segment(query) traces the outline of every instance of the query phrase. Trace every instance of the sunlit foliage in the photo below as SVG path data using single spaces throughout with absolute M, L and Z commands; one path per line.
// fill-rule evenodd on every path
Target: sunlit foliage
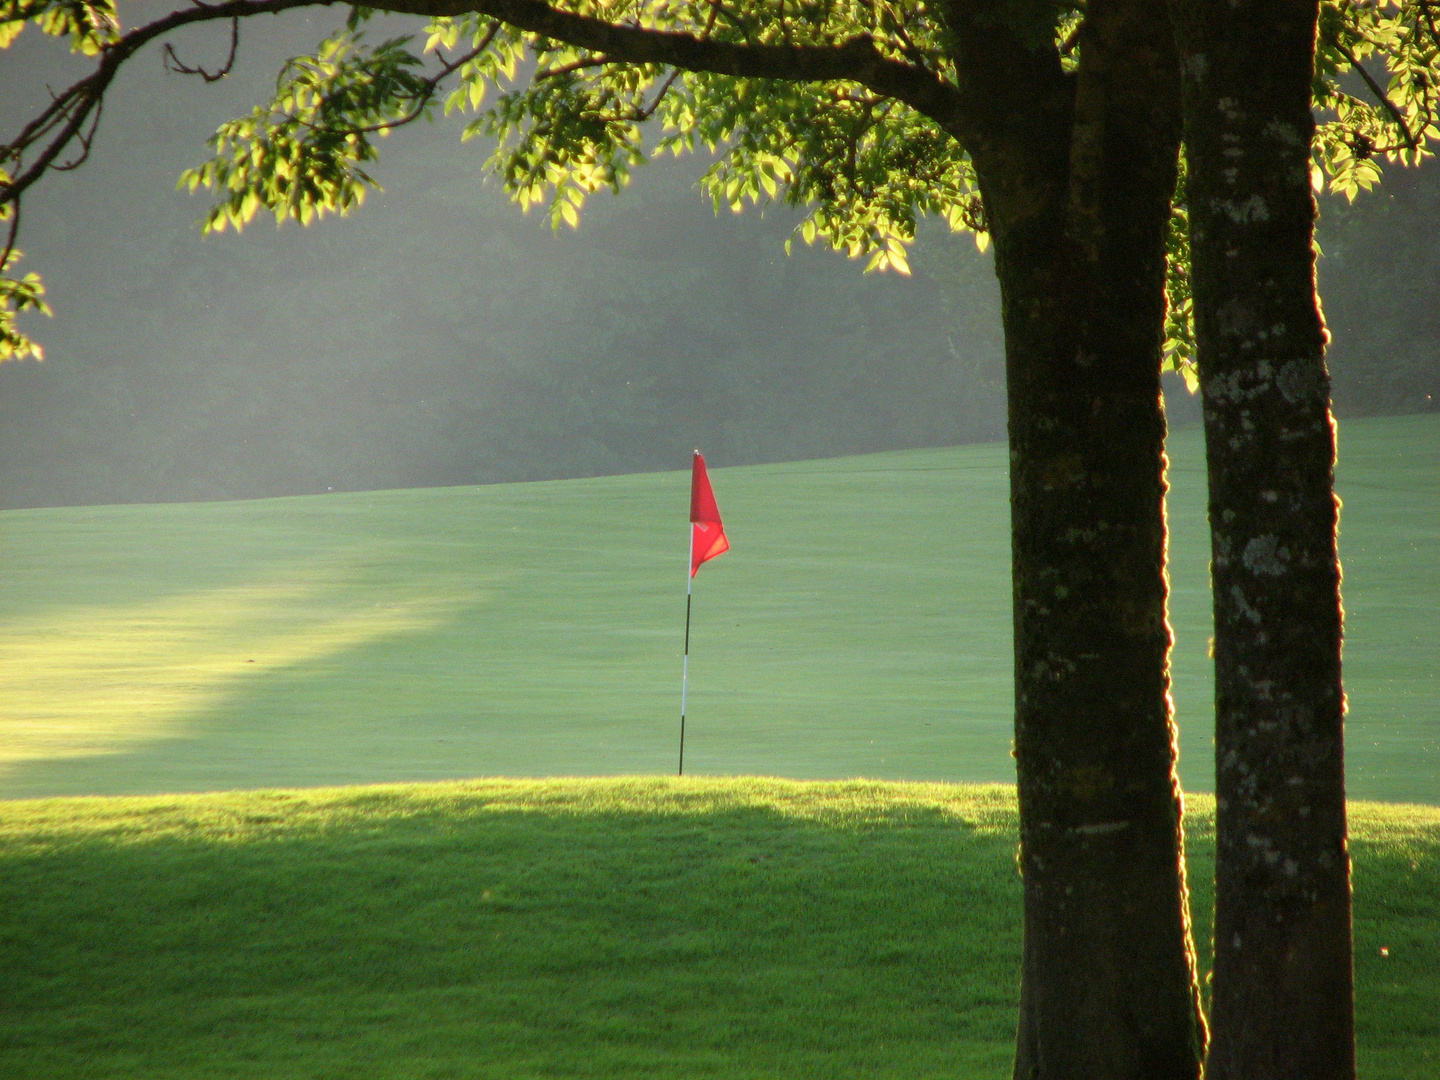
M 376 9 L 354 7 L 343 28 L 282 71 L 273 100 L 219 128 L 210 159 L 184 175 L 181 185 L 212 190 L 221 197 L 203 221 L 207 231 L 244 226 L 261 210 L 303 222 L 356 208 L 375 181 L 366 168 L 377 157 L 376 140 L 400 124 L 446 112 L 470 114 L 463 135 L 495 138 L 491 166 L 521 206 L 544 205 L 554 226 L 575 225 L 590 193 L 624 188 L 636 168 L 658 154 L 696 152 L 710 158 L 700 186 L 720 210 L 777 200 L 809 210 L 796 235 L 864 260 L 866 269 L 908 271 L 907 253 L 921 216 L 932 216 L 988 245 L 987 221 L 971 158 L 952 132 L 901 97 L 771 56 L 773 69 L 761 77 L 715 64 L 676 62 L 667 42 L 875 58 L 949 87 L 960 77 L 941 12 L 920 0 L 576 0 L 539 8 L 548 35 L 504 22 L 505 5 L 478 0 L 472 13 L 430 20 L 423 35 L 368 43 L 362 29 Z M 1351 198 L 1379 181 L 1383 161 L 1415 166 L 1440 138 L 1440 33 L 1432 0 L 1328 0 L 1322 6 L 1314 92 L 1320 124 L 1313 146 L 1313 183 Z M 9 208 L 66 147 L 87 142 L 114 67 L 143 42 L 186 23 L 306 6 L 310 0 L 241 0 L 184 10 L 122 34 L 112 0 L 5 0 L 0 6 L 0 46 L 9 44 L 28 22 L 101 60 L 96 74 L 56 96 L 51 107 L 0 150 L 0 201 Z M 1170 230 L 1166 364 L 1193 380 L 1194 344 L 1188 293 L 1188 230 L 1182 181 Z M 1084 3 L 1041 4 L 1063 67 L 1072 70 L 1083 47 Z M 6 334 L 14 334 L 13 312 L 39 305 L 38 281 L 5 279 Z M 1035 20 L 1035 4 L 996 5 L 995 18 Z M 589 29 L 573 34 L 576 16 Z
M 1382 161 L 1414 166 L 1434 153 L 1433 144 L 1440 134 L 1440 12 L 1432 0 L 1337 0 L 1322 5 L 1317 51 L 1313 99 L 1322 119 L 1313 147 L 1315 184 L 1353 200 L 1360 190 L 1369 190 L 1381 179 Z
M 8 47 L 30 22 L 49 35 L 69 39 L 71 51 L 89 56 L 97 55 L 118 40 L 120 24 L 114 0 L 7 0 L 0 8 L 0 47 Z
M 305 224 L 332 211 L 343 215 L 363 202 L 367 188 L 376 184 L 361 166 L 377 157 L 371 136 L 385 136 L 392 125 L 425 113 L 431 106 L 435 85 L 418 72 L 424 61 L 408 50 L 409 37 L 394 38 L 368 49 L 361 34 L 348 31 L 326 40 L 314 56 L 292 59 L 281 74 L 275 100 L 221 126 L 212 140 L 217 154 L 199 167 L 183 173 L 179 184 L 193 191 L 200 185 L 224 195 L 203 220 L 206 233 L 244 227 L 261 207 L 273 212 L 278 223 L 290 217 Z
M 19 261 L 23 253 L 14 247 L 15 227 L 18 223 L 18 210 L 15 206 L 0 204 L 0 222 L 6 223 L 7 238 L 0 250 L 0 361 L 28 358 L 43 359 L 43 348 L 18 328 L 15 319 L 17 314 L 27 310 L 49 315 L 51 310 L 43 298 L 45 290 L 38 274 L 32 272 L 21 277 L 11 278 L 8 273 L 12 265 Z M 0 183 L 8 182 L 8 174 L 0 169 Z

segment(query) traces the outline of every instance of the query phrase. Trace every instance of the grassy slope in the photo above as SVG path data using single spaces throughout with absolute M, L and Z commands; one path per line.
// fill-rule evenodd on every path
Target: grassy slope
M 685 473 L 568 482 L 385 492 L 222 504 L 101 507 L 0 513 L 6 587 L 0 595 L 0 797 L 176 791 L 512 775 L 663 773 L 673 768 L 683 611 Z M 1011 778 L 1007 499 L 1003 446 L 987 445 L 717 471 L 716 484 L 734 547 L 697 578 L 687 765 L 696 773 L 987 781 Z M 1364 798 L 1440 803 L 1440 645 L 1433 631 L 1440 579 L 1440 416 L 1349 421 L 1341 435 L 1347 606 L 1351 793 Z M 1176 692 L 1184 777 L 1190 789 L 1210 787 L 1207 539 L 1198 430 L 1172 437 L 1172 562 Z
M 0 804 L 0 1076 L 350 1077 L 503 1077 L 1004 1076 L 1009 1061 L 1019 943 L 1012 793 L 1002 789 L 909 784 L 627 779 L 514 782 Z M 210 505 L 11 512 L 0 516 L 8 581 L 0 612 L 1 794 L 154 791 L 501 773 L 665 771 L 673 751 L 684 476 L 672 474 L 582 482 Z M 1007 777 L 1008 654 L 1004 475 L 999 447 L 974 447 L 721 472 L 718 483 L 736 548 L 699 579 L 690 762 L 703 771 L 982 779 Z M 1352 790 L 1440 803 L 1434 606 L 1440 591 L 1440 424 L 1430 417 L 1348 423 L 1343 434 Z M 1440 1062 L 1439 810 L 1357 803 L 1352 815 L 1363 1080 L 1430 1076 Z M 1206 785 L 1205 543 L 1197 432 L 1175 438 L 1172 500 L 1177 692 L 1189 784 Z M 1204 924 L 1214 852 L 1210 802 L 1198 797 L 1189 820 L 1196 913 Z
M 98 1076 L 119 1078 L 344 1077 L 404 1078 L 645 1077 L 1000 1077 L 1008 1074 L 1020 943 L 1013 789 L 949 785 L 627 778 L 604 780 L 489 781 L 422 786 L 0 803 L 0 1075 L 20 1080 Z M 1440 939 L 1434 932 L 1434 897 L 1440 893 L 1440 809 L 1356 803 L 1353 809 L 1362 1080 L 1415 1080 L 1440 1068 Z M 1192 881 L 1207 881 L 1213 857 L 1212 801 L 1200 797 L 1190 807 Z M 1196 911 L 1208 911 L 1209 886 L 1197 884 Z

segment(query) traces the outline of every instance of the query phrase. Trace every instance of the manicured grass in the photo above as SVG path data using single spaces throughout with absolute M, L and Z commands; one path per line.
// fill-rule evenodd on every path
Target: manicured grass
M 1349 706 L 1346 753 L 1349 789 L 1353 795 L 1383 800 L 1440 803 L 1440 415 L 1354 421 L 1341 425 L 1337 488 L 1343 499 L 1340 546 L 1345 576 L 1343 586 L 1346 611 L 1345 681 Z
M 765 1077 L 1004 1077 L 1010 1062 L 1020 938 L 1012 790 L 916 783 L 615 778 L 0 802 L 0 1075 L 8 1077 Z M 683 604 L 684 473 L 586 481 L 217 504 L 8 512 L 0 516 L 8 586 L 0 596 L 0 796 L 176 791 L 514 774 L 666 773 L 673 765 Z M 990 445 L 716 472 L 734 552 L 706 567 L 697 583 L 688 764 L 694 772 L 943 780 L 1009 780 L 1009 594 L 1004 449 Z M 1440 803 L 1440 652 L 1433 630 L 1440 575 L 1440 423 L 1425 417 L 1348 423 L 1342 433 L 1352 793 Z M 1440 1069 L 1440 810 L 1356 803 L 1352 810 L 1362 1080 L 1408 1080 Z M 1207 551 L 1198 431 L 1174 437 L 1171 504 L 1176 694 L 1187 785 L 1209 786 Z M 1192 795 L 1187 826 L 1203 963 L 1213 867 L 1213 805 Z
M 161 792 L 513 775 L 664 774 L 675 767 L 688 474 L 670 473 L 549 483 L 335 495 L 238 503 L 6 511 L 0 517 L 5 586 L 0 595 L 0 797 Z M 687 769 L 697 773 L 967 781 L 1009 781 L 1011 692 L 1007 478 L 1003 446 L 989 445 L 715 471 L 733 550 L 704 568 L 696 584 Z M 1342 428 L 1340 474 L 1348 619 L 1349 771 L 1354 796 L 1440 804 L 1440 468 L 1440 416 L 1348 421 Z M 1208 549 L 1199 430 L 1172 435 L 1171 506 L 1175 693 L 1186 787 L 1211 787 Z
M 1016 1003 L 1020 901 L 1013 788 L 754 779 L 613 779 L 478 782 L 299 791 L 0 803 L 0 1074 L 8 1078 L 265 1078 L 800 1077 L 997 1078 L 1008 1075 Z M 1356 803 L 1353 809 L 1362 1080 L 1416 1080 L 1440 1069 L 1440 946 L 1433 901 L 1440 892 L 1440 809 Z M 1188 824 L 1197 917 L 1209 921 L 1213 802 L 1192 797 Z

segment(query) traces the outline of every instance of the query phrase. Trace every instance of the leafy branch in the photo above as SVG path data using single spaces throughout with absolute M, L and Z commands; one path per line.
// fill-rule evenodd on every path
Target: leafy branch
M 43 299 L 45 290 L 38 274 L 30 273 L 21 278 L 11 278 L 7 272 L 23 255 L 15 246 L 20 220 L 20 205 L 18 200 L 6 206 L 0 206 L 0 220 L 8 220 L 4 247 L 0 251 L 0 361 L 32 357 L 38 360 L 43 359 L 43 348 L 18 328 L 15 317 L 18 313 L 30 310 L 49 316 L 53 313 Z M 0 170 L 0 183 L 9 178 Z
M 484 53 L 500 32 L 500 24 L 493 22 L 468 51 L 443 61 L 432 75 L 421 74 L 425 61 L 409 49 L 412 36 L 390 39 L 372 49 L 365 46 L 362 32 L 348 28 L 323 43 L 315 56 L 292 59 L 281 72 L 274 101 L 220 127 L 211 142 L 216 154 L 200 166 L 183 173 L 178 184 L 192 191 L 201 186 L 227 193 L 202 221 L 205 233 L 244 228 L 262 207 L 273 212 L 278 223 L 289 217 L 304 224 L 329 212 L 346 213 L 363 202 L 367 187 L 378 186 L 362 165 L 378 157 L 371 135 L 381 136 L 432 113 L 439 89 L 446 79 Z
M 795 235 L 868 259 L 867 268 L 904 270 L 919 215 L 935 215 L 988 244 L 988 220 L 969 149 L 987 147 L 976 87 L 957 68 L 956 30 L 928 5 L 891 0 L 390 0 L 373 8 L 354 8 L 346 29 L 283 70 L 273 101 L 217 131 L 214 157 L 181 178 L 192 190 L 205 185 L 223 196 L 204 221 L 208 231 L 244 225 L 262 208 L 302 222 L 358 206 L 371 185 L 376 136 L 434 113 L 444 90 L 444 111 L 474 112 L 464 137 L 487 133 L 498 140 L 490 163 L 522 206 L 547 199 L 553 224 L 574 224 L 589 193 L 626 184 L 633 169 L 655 154 L 705 150 L 715 157 L 700 184 L 720 209 L 777 199 L 810 209 Z M 1327 0 L 1322 6 L 1313 97 L 1323 117 L 1312 148 L 1314 181 L 1350 198 L 1379 180 L 1383 161 L 1413 165 L 1429 156 L 1440 133 L 1440 41 L 1435 0 Z M 0 45 L 8 44 L 28 21 L 99 61 L 92 73 L 61 92 L 0 151 L 0 209 L 17 212 L 20 195 L 46 171 L 83 162 L 115 71 L 141 46 L 185 25 L 224 19 L 231 22 L 230 56 L 217 72 L 183 64 L 167 46 L 171 69 L 215 79 L 233 64 L 241 17 L 331 2 L 327 0 L 229 0 L 196 4 L 122 34 L 113 0 L 0 0 Z M 1168 244 L 1166 363 L 1182 373 L 1191 371 L 1187 223 L 1183 191 L 1177 195 Z M 1084 5 L 1050 6 L 1049 35 L 1062 69 L 1072 69 L 1084 44 Z M 358 28 L 374 10 L 428 17 L 424 49 L 403 36 L 369 47 Z M 39 293 L 5 280 L 16 310 L 40 308 Z
M 1435 0 L 1333 0 L 1322 5 L 1317 43 L 1314 100 L 1322 119 L 1312 147 L 1313 183 L 1353 200 L 1361 190 L 1371 189 L 1380 180 L 1383 160 L 1413 166 L 1434 154 L 1432 145 L 1440 136 L 1440 37 L 1435 20 Z M 1349 92 L 1353 79 L 1364 87 L 1364 94 Z M 1384 86 L 1375 70 L 1383 70 Z

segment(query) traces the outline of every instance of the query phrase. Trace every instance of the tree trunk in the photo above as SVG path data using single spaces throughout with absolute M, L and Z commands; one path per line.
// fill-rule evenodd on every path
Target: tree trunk
M 1169 696 L 1163 408 L 1159 377 L 1164 297 L 1163 239 L 1176 175 L 1180 130 L 1179 78 L 1172 30 L 1163 9 L 1139 0 L 1095 0 L 1090 8 L 1076 75 L 1062 74 L 1055 51 L 1032 53 L 1033 72 L 1003 50 L 993 26 L 971 53 L 962 27 L 960 64 L 970 73 L 983 72 L 986 61 L 1024 78 L 1025 111 L 997 93 L 994 144 L 972 147 L 994 235 L 1006 338 L 1012 497 L 1017 757 L 1024 884 L 1024 952 L 1015 1077 L 1036 1080 L 1197 1080 L 1205 1041 L 1190 943 L 1173 721 Z
M 1216 662 L 1217 859 L 1214 985 L 1209 1080 L 1354 1080 L 1351 920 L 1342 752 L 1341 623 L 1333 470 L 1335 446 L 1323 352 L 1326 336 L 1315 293 L 1312 238 L 1316 207 L 1309 184 L 1309 150 L 1314 128 L 1310 99 L 1317 3 L 1313 0 L 1178 0 L 1177 17 L 1183 56 L 1195 305 L 1208 463 Z

